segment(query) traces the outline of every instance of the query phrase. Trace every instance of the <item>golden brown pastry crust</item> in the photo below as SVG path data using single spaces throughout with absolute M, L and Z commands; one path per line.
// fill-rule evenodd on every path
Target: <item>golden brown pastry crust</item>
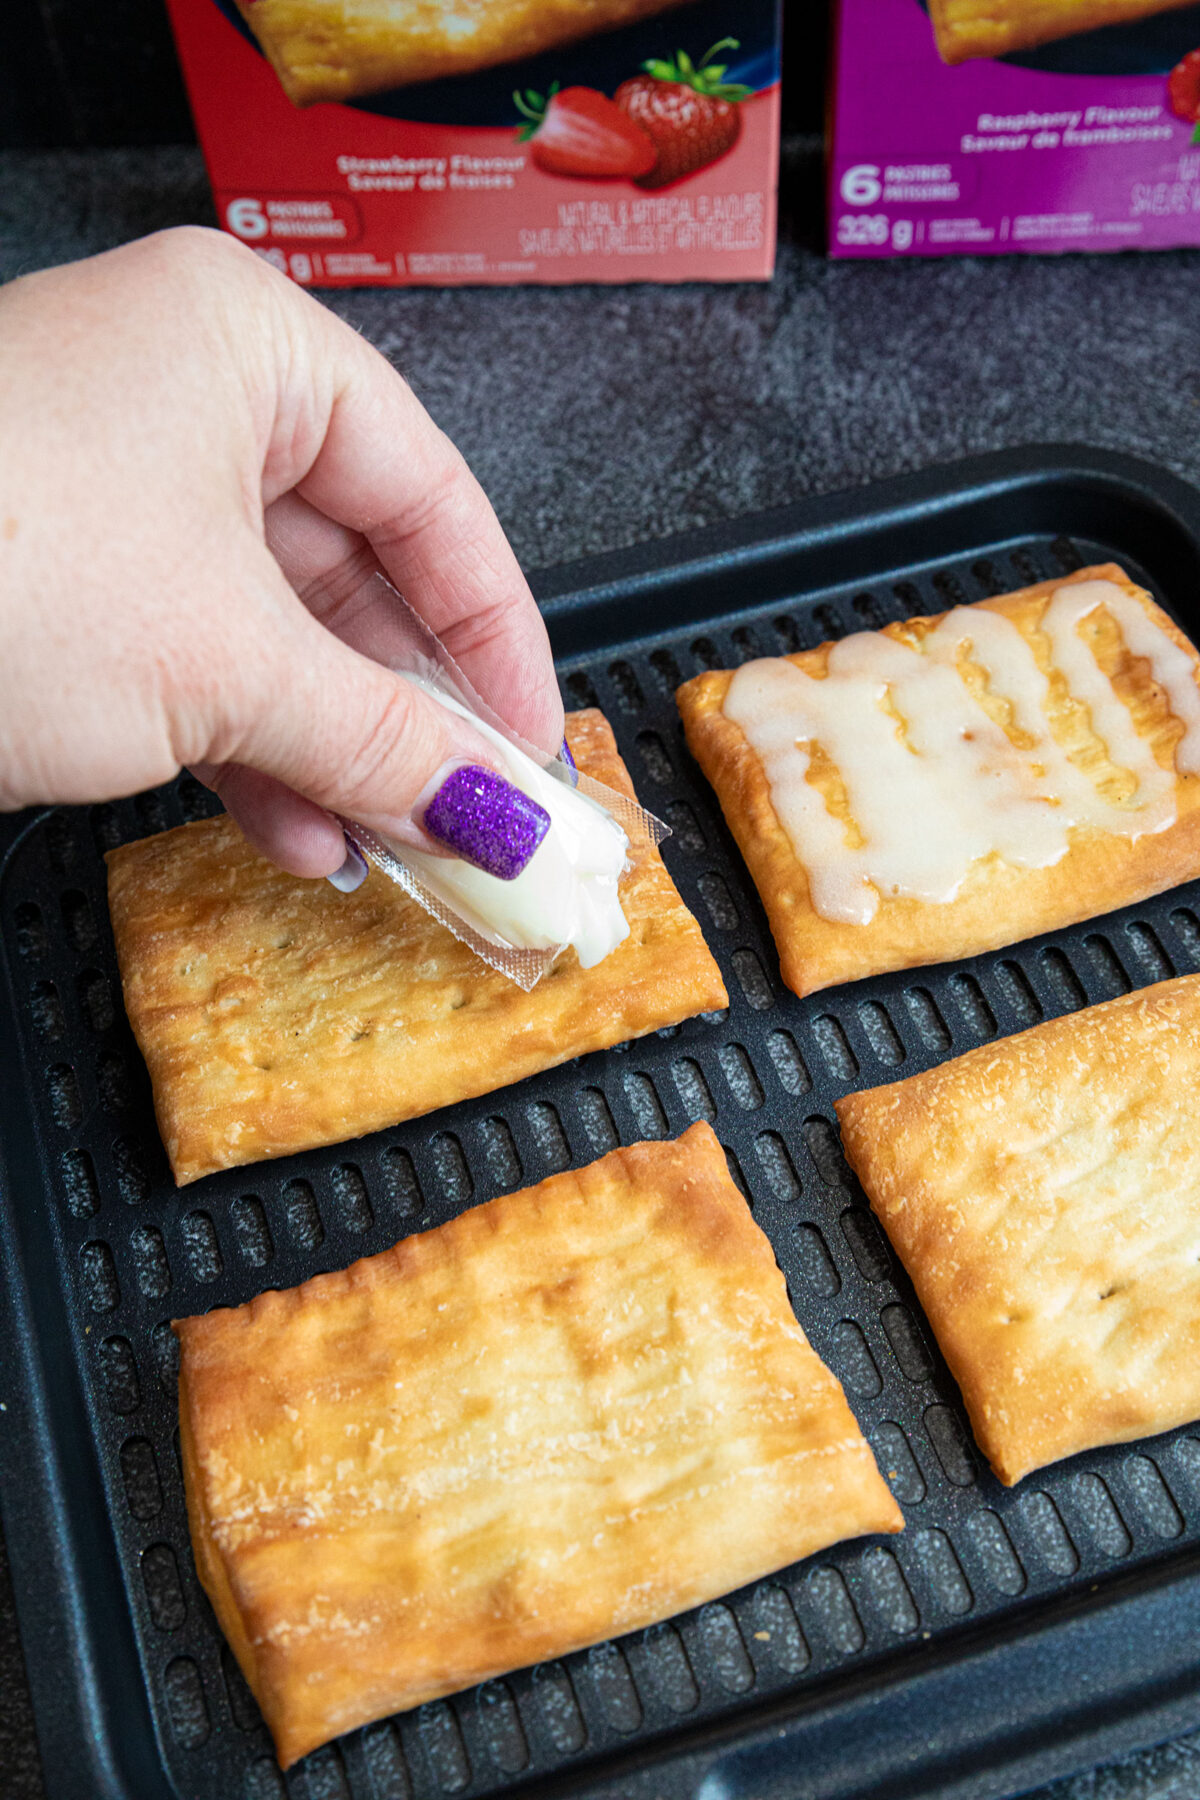
M 954 900 L 939 904 L 881 895 L 875 917 L 865 926 L 828 920 L 812 909 L 806 872 L 774 811 L 764 769 L 741 729 L 721 711 L 733 672 L 710 671 L 687 682 L 676 695 L 690 749 L 715 791 L 762 899 L 780 957 L 783 979 L 798 995 L 886 971 L 975 955 L 1148 897 L 1200 874 L 1200 775 L 1176 776 L 1177 819 L 1170 828 L 1132 840 L 1095 828 L 1075 828 L 1066 854 L 1050 868 L 1020 869 L 992 855 L 974 863 Z M 1128 656 L 1113 623 L 1098 611 L 1086 625 L 1099 654 L 1161 766 L 1170 768 L 1182 729 L 1144 660 Z M 1037 624 L 1054 591 L 1084 580 L 1111 580 L 1135 598 L 1162 631 L 1200 666 L 1196 650 L 1155 602 L 1113 563 L 975 604 L 1006 616 L 1038 650 Z M 1056 698 L 1055 731 L 1068 751 L 1089 739 L 1086 710 Z M 824 673 L 831 645 L 827 643 L 786 659 L 813 676 Z M 943 615 L 884 626 L 883 635 L 898 639 L 930 630 Z
M 729 1004 L 720 973 L 655 849 L 639 845 L 620 892 L 631 934 L 606 960 L 585 972 L 569 950 L 529 994 L 486 966 L 377 869 L 352 896 L 286 875 L 252 851 L 231 819 L 224 815 L 118 848 L 107 855 L 109 900 L 126 1008 L 151 1077 L 158 1123 L 177 1183 L 183 1185 L 215 1170 L 354 1137 L 507 1085 L 564 1061 Z M 568 715 L 567 736 L 580 769 L 632 797 L 633 789 L 607 722 L 598 711 Z
M 273 66 L 288 98 L 300 106 L 461 74 L 526 58 L 597 33 L 627 25 L 681 4 L 683 0 L 479 0 L 451 9 L 435 0 L 238 0 L 239 10 Z
M 902 1529 L 903 1520 L 840 1390 L 796 1323 L 769 1244 L 734 1185 L 712 1128 L 698 1123 L 675 1143 L 640 1144 L 472 1210 L 383 1254 L 243 1306 L 177 1322 L 185 1486 L 199 1574 L 287 1765 L 332 1737 L 382 1715 L 649 1624 L 738 1587 L 844 1537 Z
M 835 1102 L 847 1155 L 907 1271 L 965 1401 L 978 1442 L 1001 1480 L 1009 1484 L 1048 1462 L 1097 1446 L 1158 1433 L 1200 1414 L 1200 978 L 1190 975 L 1060 1018 L 910 1078 Z
M 1190 4 L 1193 0 L 931 0 L 929 8 L 939 54 L 950 65 L 970 59 L 996 57 L 1104 26 L 1132 21 Z

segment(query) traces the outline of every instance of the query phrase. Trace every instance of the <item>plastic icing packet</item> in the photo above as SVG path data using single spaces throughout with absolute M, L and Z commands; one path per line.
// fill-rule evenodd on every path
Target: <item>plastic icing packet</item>
M 466 718 L 493 750 L 499 771 L 549 815 L 550 825 L 527 863 L 513 879 L 502 879 L 459 857 L 421 849 L 343 817 L 344 829 L 363 854 L 484 960 L 523 988 L 529 991 L 566 948 L 573 946 L 584 968 L 600 963 L 629 933 L 617 890 L 633 843 L 658 844 L 670 829 L 635 801 L 576 770 L 564 756 L 550 757 L 524 741 L 481 699 L 445 647 L 381 573 L 375 572 L 352 594 L 341 598 L 328 622 L 345 641 L 419 686 L 433 701 Z

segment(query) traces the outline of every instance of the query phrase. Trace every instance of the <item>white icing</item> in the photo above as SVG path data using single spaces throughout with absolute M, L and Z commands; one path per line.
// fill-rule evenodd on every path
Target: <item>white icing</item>
M 1053 594 L 1040 623 L 1072 696 L 1084 704 L 1111 763 L 1132 775 L 1136 786 L 1127 801 L 1109 801 L 1055 740 L 1047 713 L 1049 682 L 1021 632 L 1003 615 L 980 608 L 955 608 L 924 637 L 918 649 L 877 633 L 858 633 L 832 646 L 825 678 L 814 678 L 783 658 L 751 662 L 737 671 L 725 696 L 724 714 L 738 724 L 763 763 L 774 809 L 808 875 L 814 910 L 830 920 L 866 924 L 875 915 L 881 894 L 943 903 L 954 898 L 971 863 L 993 852 L 1019 868 L 1049 867 L 1065 854 L 1072 826 L 1093 826 L 1132 838 L 1165 829 L 1175 818 L 1174 774 L 1160 765 L 1078 630 L 1081 619 L 1102 604 L 1114 619 L 1131 654 L 1146 658 L 1185 729 L 1174 758 L 1180 772 L 1200 771 L 1200 696 L 1191 659 L 1115 583 L 1095 581 L 1065 585 Z M 963 680 L 959 666 L 965 656 L 986 675 L 989 695 L 1010 702 L 1012 728 L 1027 740 L 1020 748 L 991 718 Z M 819 745 L 843 783 L 852 824 L 835 817 L 809 776 L 812 745 Z
M 403 860 L 432 892 L 484 936 L 522 949 L 545 950 L 573 946 L 584 969 L 602 961 L 629 933 L 617 888 L 626 865 L 629 840 L 621 826 L 596 802 L 542 769 L 534 760 L 439 689 L 420 682 L 432 698 L 470 720 L 476 730 L 495 747 L 507 778 L 547 809 L 552 826 L 521 874 L 511 881 L 499 879 L 456 858 L 435 855 L 404 845 Z

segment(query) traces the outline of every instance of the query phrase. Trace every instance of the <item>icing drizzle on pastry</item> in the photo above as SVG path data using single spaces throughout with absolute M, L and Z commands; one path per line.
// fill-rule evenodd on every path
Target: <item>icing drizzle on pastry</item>
M 854 634 L 831 647 L 826 677 L 814 678 L 785 658 L 749 662 L 735 673 L 724 700 L 723 713 L 740 727 L 763 764 L 776 814 L 807 872 L 813 906 L 822 917 L 839 922 L 869 924 L 882 896 L 950 902 L 975 859 L 994 853 L 1020 869 L 1048 867 L 1065 855 L 1072 827 L 1094 827 L 1132 838 L 1166 829 L 1175 819 L 1175 771 L 1161 766 L 1078 628 L 1084 617 L 1103 605 L 1132 655 L 1145 659 L 1185 732 L 1175 747 L 1175 770 L 1182 774 L 1200 773 L 1200 699 L 1193 660 L 1160 629 L 1132 596 L 1112 582 L 1092 579 L 1056 589 L 1038 624 L 1071 697 L 1083 705 L 1112 765 L 1134 779 L 1127 799 L 1109 799 L 1056 740 L 1048 713 L 1050 682 L 1025 637 L 1007 617 L 982 607 L 955 607 L 921 640 L 919 649 L 876 632 Z M 1009 702 L 1012 737 L 995 722 L 959 672 L 966 658 L 986 675 L 989 695 Z M 814 779 L 814 745 L 842 783 L 849 819 L 832 812 Z

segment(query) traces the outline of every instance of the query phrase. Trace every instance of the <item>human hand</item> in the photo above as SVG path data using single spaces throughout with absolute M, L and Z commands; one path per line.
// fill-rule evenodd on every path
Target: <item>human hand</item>
M 544 625 L 496 517 L 464 462 L 390 365 L 347 326 L 245 249 L 216 232 L 187 229 L 159 234 L 77 264 L 22 278 L 0 292 L 0 804 L 103 801 L 163 782 L 188 765 L 217 790 L 253 844 L 287 870 L 308 877 L 339 872 L 348 854 L 334 811 L 433 849 L 420 827 L 425 807 L 456 763 L 504 768 L 482 735 L 339 637 L 341 606 L 379 566 L 446 645 L 483 699 L 530 743 L 552 754 L 562 740 L 563 718 Z

